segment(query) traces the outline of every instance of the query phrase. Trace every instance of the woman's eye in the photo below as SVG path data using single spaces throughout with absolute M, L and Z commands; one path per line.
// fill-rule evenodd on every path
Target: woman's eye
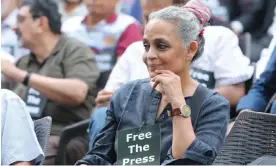
M 163 43 L 158 43 L 157 46 L 157 48 L 163 50 L 167 49 L 167 45 Z
M 146 51 L 148 51 L 150 46 L 148 45 L 150 44 L 144 43 L 144 47 Z

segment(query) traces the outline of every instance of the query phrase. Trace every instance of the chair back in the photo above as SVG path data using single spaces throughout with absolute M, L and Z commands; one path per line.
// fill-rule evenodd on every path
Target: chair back
M 67 165 L 66 160 L 67 162 L 66 155 L 66 148 L 69 142 L 74 138 L 78 136 L 88 136 L 88 130 L 90 118 L 85 120 L 81 121 L 65 127 L 62 131 L 60 137 L 59 146 L 57 151 L 57 155 L 55 161 L 55 165 Z
M 51 129 L 52 122 L 52 118 L 48 116 L 34 121 L 34 126 L 36 135 L 39 143 L 45 155 L 47 154 L 48 143 Z M 44 161 L 45 160 L 41 161 L 41 165 L 42 165 Z
M 276 115 L 271 114 L 248 111 L 242 111 L 239 115 L 235 122 L 233 127 L 225 141 L 225 142 L 220 152 L 216 158 L 213 164 L 216 165 L 228 165 L 226 164 L 235 165 L 245 165 L 253 161 L 262 156 L 269 155 L 276 156 Z
M 252 38 L 251 34 L 247 32 L 248 33 L 241 34 L 239 37 L 239 45 L 244 55 L 250 59 L 251 61 L 250 57 L 251 59 L 251 44 Z
M 109 71 L 101 72 L 99 77 L 97 81 L 97 86 L 99 91 L 100 90 L 104 89 L 105 86 L 108 80 L 110 73 L 111 75 L 111 70 Z

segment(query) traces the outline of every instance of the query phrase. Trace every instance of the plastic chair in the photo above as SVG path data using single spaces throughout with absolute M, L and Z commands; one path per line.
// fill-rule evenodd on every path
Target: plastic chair
M 267 155 L 276 156 L 276 115 L 266 113 L 262 113 L 249 111 L 242 111 L 239 115 L 222 148 L 222 149 L 215 160 L 213 164 L 216 165 L 225 165 L 229 164 L 234 165 L 245 165 L 250 163 L 260 157 Z
M 110 73 L 111 75 L 111 70 L 109 71 L 101 72 L 99 77 L 97 81 L 97 84 L 98 90 L 102 90 L 105 86 L 108 80 Z
M 250 57 L 251 59 L 251 45 L 252 37 L 250 33 L 246 32 L 246 33 L 240 35 L 239 38 L 239 45 L 244 55 L 250 59 L 251 61 Z
M 40 145 L 45 155 L 47 154 L 48 143 L 51 129 L 52 122 L 52 118 L 48 116 L 34 121 L 34 127 L 37 138 Z M 42 165 L 44 161 L 44 160 L 39 164 Z
M 61 134 L 60 138 L 59 145 L 55 162 L 56 165 L 66 165 L 66 148 L 69 142 L 74 138 L 79 136 L 83 136 L 88 135 L 88 131 L 89 121 L 91 119 L 87 119 L 71 125 L 64 128 Z

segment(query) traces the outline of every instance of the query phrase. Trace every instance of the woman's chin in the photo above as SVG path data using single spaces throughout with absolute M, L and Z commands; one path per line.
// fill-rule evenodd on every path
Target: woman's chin
M 150 78 L 153 78 L 158 75 L 158 74 L 153 71 L 149 71 L 149 74 Z

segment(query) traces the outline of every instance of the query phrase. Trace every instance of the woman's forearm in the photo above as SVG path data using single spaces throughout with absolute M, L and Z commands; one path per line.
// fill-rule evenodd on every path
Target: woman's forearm
M 175 159 L 179 159 L 184 157 L 183 156 L 184 153 L 196 138 L 195 133 L 194 133 L 191 121 L 191 118 L 185 118 L 181 116 L 174 116 L 173 119 L 173 135 L 172 150 L 172 154 Z

